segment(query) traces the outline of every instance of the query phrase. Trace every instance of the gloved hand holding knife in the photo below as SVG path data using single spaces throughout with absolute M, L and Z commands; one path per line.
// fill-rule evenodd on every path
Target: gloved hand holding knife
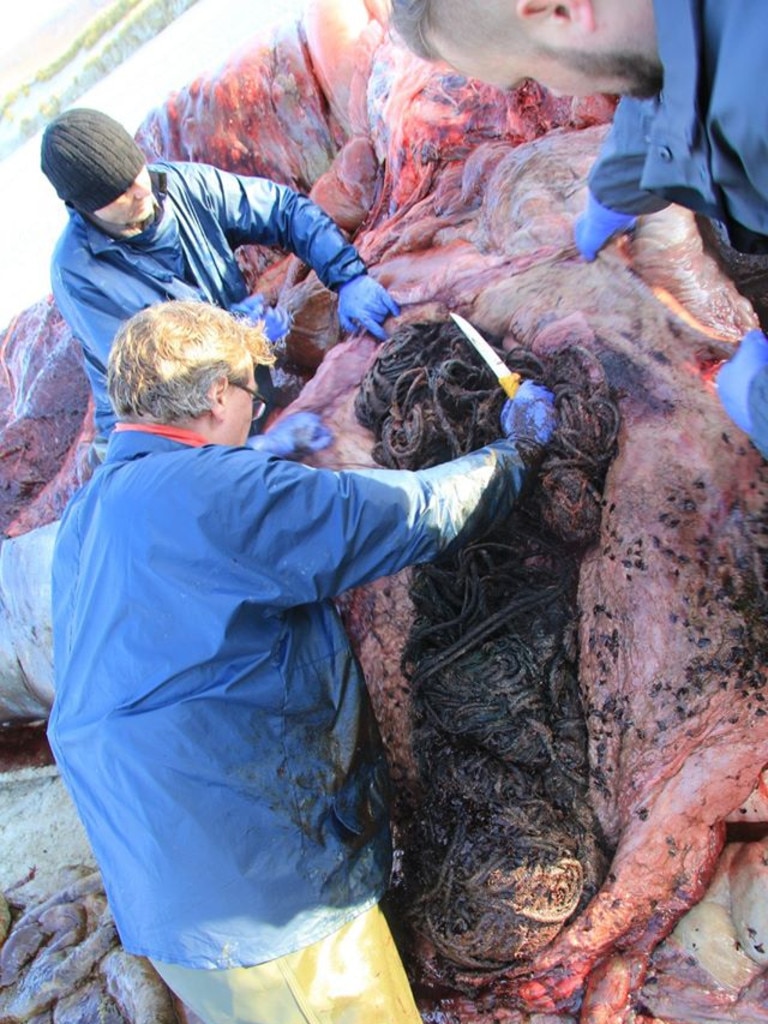
M 521 455 L 535 455 L 550 439 L 557 422 L 554 406 L 554 396 L 547 388 L 530 380 L 522 381 L 520 374 L 511 371 L 483 337 L 469 322 L 459 315 L 451 313 L 451 317 L 479 354 L 494 373 L 508 398 L 501 411 L 501 426 L 505 436 L 517 442 L 522 447 Z

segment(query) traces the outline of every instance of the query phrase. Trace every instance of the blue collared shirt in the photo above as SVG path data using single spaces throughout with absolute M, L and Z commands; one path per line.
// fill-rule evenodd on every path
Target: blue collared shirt
M 759 84 L 764 76 L 767 9 L 762 0 L 657 0 L 654 4 L 659 52 L 664 70 L 663 93 L 649 100 L 622 98 L 600 155 L 590 175 L 589 188 L 603 205 L 621 212 L 639 214 L 655 212 L 672 201 L 724 224 L 733 246 L 746 252 L 768 252 L 768 97 Z

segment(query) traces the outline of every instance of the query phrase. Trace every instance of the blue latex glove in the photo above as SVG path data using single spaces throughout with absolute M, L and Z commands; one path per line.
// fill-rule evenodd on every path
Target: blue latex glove
M 506 437 L 524 445 L 540 447 L 546 444 L 550 439 L 557 423 L 553 394 L 546 388 L 529 380 L 524 380 L 514 397 L 505 402 L 501 412 L 501 427 Z
M 292 323 L 292 315 L 286 310 L 278 306 L 273 307 L 267 306 L 262 295 L 257 293 L 231 306 L 229 312 L 246 318 L 255 324 L 264 323 L 264 332 L 270 342 L 275 343 L 280 341 L 289 333 Z
M 263 434 L 255 435 L 247 439 L 246 446 L 258 451 L 284 458 L 297 457 L 321 450 L 331 444 L 334 434 L 323 424 L 319 415 L 311 412 L 298 412 L 284 417 Z
M 341 286 L 339 290 L 338 316 L 343 329 L 352 333 L 361 326 L 379 340 L 386 340 L 387 336 L 381 325 L 388 316 L 399 316 L 400 307 L 384 287 L 367 274 L 362 274 Z
M 719 398 L 725 410 L 736 425 L 751 437 L 753 430 L 748 398 L 751 384 L 759 371 L 768 365 L 768 340 L 762 331 L 755 329 L 745 335 L 733 357 L 723 364 L 716 377 L 716 385 Z
M 582 256 L 588 261 L 592 262 L 606 243 L 616 234 L 630 230 L 635 226 L 637 220 L 634 216 L 618 212 L 604 206 L 589 191 L 586 210 L 576 220 L 574 226 L 574 240 Z

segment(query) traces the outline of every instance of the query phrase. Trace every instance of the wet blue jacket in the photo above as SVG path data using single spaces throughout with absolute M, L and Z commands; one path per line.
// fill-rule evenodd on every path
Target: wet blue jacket
M 446 465 L 418 472 L 317 470 L 238 447 L 192 447 L 144 432 L 113 432 L 104 463 L 72 500 L 61 522 L 53 562 L 53 615 L 56 694 L 48 729 L 56 760 L 90 838 L 122 941 L 130 952 L 203 969 L 260 963 L 317 941 L 377 902 L 389 881 L 390 853 L 385 763 L 362 677 L 332 600 L 344 590 L 437 556 L 510 510 L 525 476 L 512 444 L 504 440 Z
M 672 201 L 724 224 L 732 245 L 743 252 L 768 253 L 768 157 L 765 150 L 768 127 L 768 91 L 760 86 L 765 74 L 766 28 L 768 21 L 765 4 L 759 0 L 655 0 L 654 7 L 659 51 L 664 69 L 663 93 L 649 100 L 621 99 L 610 132 L 589 179 L 590 190 L 603 205 L 621 212 L 636 214 L 655 212 Z
M 233 251 L 242 244 L 257 243 L 289 250 L 314 269 L 324 285 L 334 290 L 367 270 L 353 246 L 347 243 L 334 221 L 314 203 L 285 186 L 260 178 L 247 178 L 225 172 L 203 163 L 158 163 L 149 165 L 155 193 L 163 208 L 162 220 L 131 240 L 114 240 L 70 207 L 68 223 L 54 251 L 51 269 L 52 289 L 58 309 L 83 347 L 86 369 L 94 396 L 97 431 L 106 434 L 116 422 L 106 391 L 106 366 L 113 339 L 122 322 L 145 307 L 171 299 L 199 299 L 226 308 L 246 297 L 247 288 Z

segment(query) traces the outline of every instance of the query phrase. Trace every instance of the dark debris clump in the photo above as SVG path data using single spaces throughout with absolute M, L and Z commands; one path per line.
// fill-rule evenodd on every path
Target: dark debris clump
M 448 980 L 460 986 L 462 974 L 491 974 L 523 962 L 544 947 L 601 886 L 606 862 L 597 823 L 587 801 L 587 733 L 577 679 L 576 592 L 581 555 L 599 538 L 603 481 L 615 449 L 619 418 L 598 362 L 584 350 L 572 348 L 544 362 L 525 351 L 499 353 L 511 369 L 547 385 L 555 394 L 559 427 L 513 516 L 451 558 L 415 569 L 411 593 L 417 613 L 403 655 L 403 666 L 413 686 L 416 715 L 414 742 L 421 774 L 422 800 L 410 821 L 402 823 L 403 879 L 395 893 L 395 903 L 416 933 L 429 940 Z M 405 325 L 383 346 L 357 394 L 356 413 L 375 436 L 374 458 L 385 467 L 415 469 L 442 463 L 497 439 L 504 393 L 452 322 Z

